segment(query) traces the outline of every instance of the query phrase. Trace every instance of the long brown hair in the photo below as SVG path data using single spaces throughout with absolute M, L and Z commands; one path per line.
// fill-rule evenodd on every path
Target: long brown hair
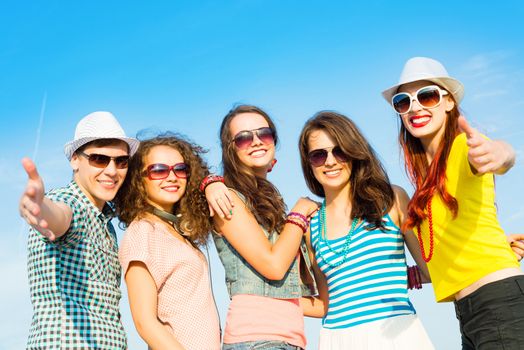
M 404 155 L 406 171 L 415 187 L 415 192 L 408 205 L 408 217 L 403 226 L 406 229 L 419 225 L 427 216 L 425 212 L 425 208 L 435 193 L 439 194 L 445 204 L 450 210 L 455 218 L 458 212 L 458 203 L 456 199 L 450 195 L 445 186 L 447 162 L 450 151 L 454 140 L 460 132 L 458 124 L 458 119 L 460 112 L 457 104 L 450 93 L 448 96 L 455 102 L 452 111 L 446 112 L 447 116 L 445 124 L 445 131 L 439 147 L 431 164 L 429 164 L 423 147 L 420 139 L 412 136 L 401 121 L 399 136 L 399 141 Z
M 325 197 L 324 189 L 315 177 L 308 161 L 308 155 L 309 151 L 308 142 L 313 131 L 322 130 L 327 133 L 350 159 L 351 172 L 350 177 L 350 198 L 352 205 L 352 218 L 363 218 L 376 227 L 383 227 L 382 217 L 390 210 L 394 202 L 394 193 L 386 172 L 374 151 L 352 120 L 341 114 L 331 111 L 320 111 L 307 121 L 302 130 L 299 141 L 299 146 L 303 175 L 310 190 L 317 196 Z
M 233 137 L 230 132 L 230 124 L 233 118 L 244 113 L 255 113 L 261 115 L 268 123 L 269 127 L 274 131 L 275 147 L 278 142 L 278 138 L 276 128 L 274 123 L 267 113 L 255 106 L 249 105 L 239 105 L 229 111 L 223 120 L 220 129 L 220 136 L 222 151 L 222 163 L 226 185 L 242 193 L 246 198 L 248 207 L 252 208 L 254 214 L 258 222 L 269 232 L 275 231 L 280 232 L 284 224 L 286 207 L 281 195 L 275 186 L 265 178 L 257 177 L 252 169 L 243 164 L 239 159 L 235 150 L 235 146 L 231 141 Z
M 142 218 L 152 210 L 152 206 L 147 200 L 147 193 L 145 188 L 143 172 L 146 166 L 145 160 L 150 151 L 157 146 L 168 146 L 178 151 L 182 156 L 185 162 L 189 167 L 189 173 L 185 193 L 175 205 L 172 214 L 180 215 L 179 219 L 175 224 L 176 229 L 181 233 L 186 234 L 189 240 L 197 246 L 205 243 L 212 228 L 209 218 L 209 212 L 207 202 L 198 187 L 203 178 L 209 173 L 207 166 L 201 155 L 206 152 L 203 148 L 186 140 L 180 135 L 168 132 L 147 140 L 141 141 L 138 149 L 134 156 L 130 158 L 128 173 L 122 186 L 119 190 L 115 199 L 118 217 L 125 227 L 129 226 L 133 220 Z

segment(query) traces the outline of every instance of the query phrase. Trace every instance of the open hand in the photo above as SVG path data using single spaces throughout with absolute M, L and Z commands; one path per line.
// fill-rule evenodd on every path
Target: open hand
M 22 159 L 22 164 L 28 176 L 28 180 L 24 191 L 19 202 L 19 210 L 21 217 L 25 219 L 26 222 L 43 235 L 51 240 L 56 239 L 55 235 L 48 227 L 48 222 L 42 218 L 42 207 L 44 199 L 44 183 L 37 170 L 36 166 L 32 160 L 28 158 Z

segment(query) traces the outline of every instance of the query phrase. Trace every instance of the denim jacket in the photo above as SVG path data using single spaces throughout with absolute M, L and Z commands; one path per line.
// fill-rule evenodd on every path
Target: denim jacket
M 214 232 L 213 237 L 217 251 L 225 270 L 226 285 L 231 299 L 233 295 L 240 294 L 250 294 L 275 298 L 286 299 L 300 298 L 302 296 L 309 296 L 316 295 L 317 291 L 314 282 L 313 273 L 305 241 L 303 238 L 300 247 L 300 265 L 295 258 L 289 269 L 282 280 L 271 280 L 266 278 L 255 270 L 234 248 L 227 240 L 226 238 Z M 269 233 L 261 226 L 264 233 L 270 242 L 274 245 L 279 236 L 276 231 Z M 245 204 L 245 197 L 241 194 L 235 191 L 244 202 Z

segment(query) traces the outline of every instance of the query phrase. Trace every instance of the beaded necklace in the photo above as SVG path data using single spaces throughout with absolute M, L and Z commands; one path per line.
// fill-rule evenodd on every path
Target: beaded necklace
M 429 255 L 427 256 L 426 257 L 424 245 L 422 238 L 420 223 L 417 227 L 417 234 L 419 243 L 423 258 L 426 263 L 430 261 L 432 259 L 434 248 L 434 241 L 433 222 L 432 218 L 431 199 L 428 202 L 428 216 L 429 238 Z
M 343 257 L 338 263 L 333 263 L 326 259 L 321 249 L 317 251 L 322 260 L 324 260 L 329 266 L 333 267 L 337 267 L 341 265 L 347 261 L 349 248 L 352 238 L 353 233 L 358 222 L 358 218 L 354 218 L 352 221 L 351 227 L 346 237 L 345 242 L 343 246 L 340 250 L 337 250 L 330 245 L 327 236 L 326 211 L 325 204 L 325 199 L 321 206 L 320 211 L 320 215 L 319 222 L 321 234 L 320 235 L 320 239 L 328 248 L 334 255 L 343 255 Z

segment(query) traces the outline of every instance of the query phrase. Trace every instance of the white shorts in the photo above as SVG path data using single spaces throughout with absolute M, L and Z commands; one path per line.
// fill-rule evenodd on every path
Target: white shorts
M 319 350 L 326 350 L 412 350 L 434 350 L 434 347 L 417 315 L 403 315 L 375 321 L 347 328 L 337 329 L 331 329 L 321 328 L 319 340 Z

